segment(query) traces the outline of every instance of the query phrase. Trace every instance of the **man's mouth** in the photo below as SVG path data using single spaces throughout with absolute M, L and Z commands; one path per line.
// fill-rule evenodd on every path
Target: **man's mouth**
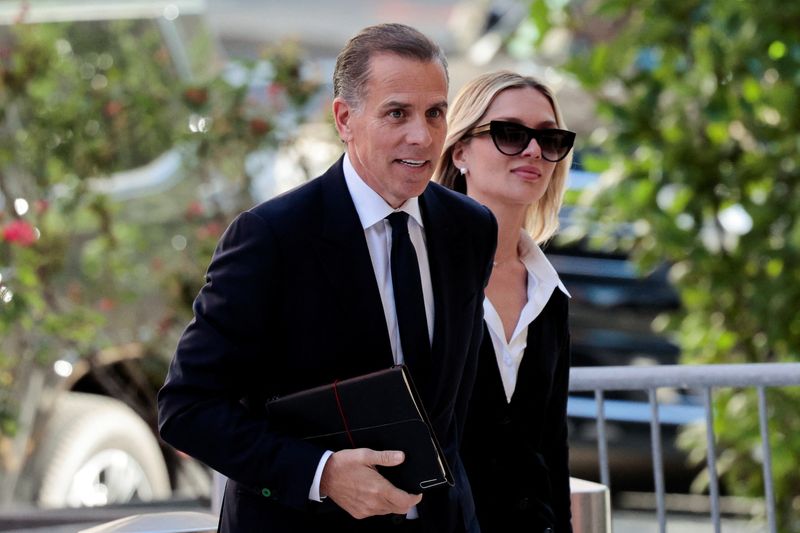
M 401 159 L 396 160 L 402 164 L 413 167 L 420 167 L 426 164 L 427 162 L 426 160 L 422 160 L 402 159 Z

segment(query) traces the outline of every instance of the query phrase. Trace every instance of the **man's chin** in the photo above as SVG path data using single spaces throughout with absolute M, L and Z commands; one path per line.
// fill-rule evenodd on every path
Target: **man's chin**
M 409 197 L 416 197 L 421 195 L 425 190 L 427 186 L 430 181 L 430 176 L 424 180 L 416 181 L 408 187 Z
M 425 190 L 430 180 L 423 180 L 415 179 L 413 180 L 404 180 L 401 187 L 396 187 L 389 193 L 388 197 L 382 194 L 381 196 L 391 205 L 396 208 L 397 208 L 404 204 L 408 199 L 420 196 Z

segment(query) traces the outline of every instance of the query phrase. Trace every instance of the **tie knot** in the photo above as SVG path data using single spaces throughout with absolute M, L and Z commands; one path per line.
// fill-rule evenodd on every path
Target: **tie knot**
M 393 232 L 402 231 L 407 230 L 408 213 L 401 211 L 397 211 L 388 215 L 386 218 L 388 220 L 392 227 Z

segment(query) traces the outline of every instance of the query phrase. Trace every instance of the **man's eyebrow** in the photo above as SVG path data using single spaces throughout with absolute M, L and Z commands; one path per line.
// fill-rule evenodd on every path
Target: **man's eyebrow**
M 384 103 L 380 106 L 383 109 L 406 109 L 411 107 L 410 103 L 391 100 Z
M 379 107 L 382 109 L 407 109 L 413 106 L 411 103 L 391 100 L 384 103 Z M 438 108 L 447 109 L 448 105 L 447 100 L 443 100 L 434 104 L 429 108 Z

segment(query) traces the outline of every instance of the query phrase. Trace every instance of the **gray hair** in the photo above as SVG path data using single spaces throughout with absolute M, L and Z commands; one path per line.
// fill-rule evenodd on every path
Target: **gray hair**
M 447 77 L 447 60 L 441 47 L 417 30 L 407 25 L 396 23 L 386 23 L 367 27 L 349 40 L 337 57 L 333 78 L 334 97 L 340 97 L 353 107 L 358 108 L 363 102 L 370 73 L 370 59 L 376 54 L 387 53 L 421 61 L 438 61 L 442 66 Z

